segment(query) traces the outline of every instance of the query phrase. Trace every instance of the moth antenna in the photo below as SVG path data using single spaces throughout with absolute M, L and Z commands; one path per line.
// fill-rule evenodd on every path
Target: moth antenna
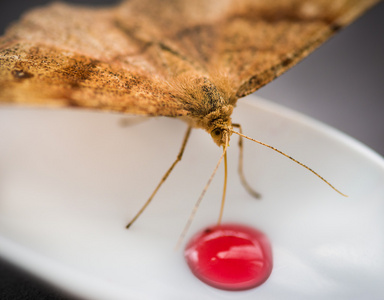
M 216 173 L 223 159 L 226 155 L 228 144 L 228 134 L 226 137 L 226 143 L 223 147 L 223 152 L 218 161 L 213 171 L 202 192 L 195 204 L 184 228 L 181 234 L 175 247 L 176 251 L 179 248 L 187 233 L 191 225 L 193 220 L 202 200 Z M 226 176 L 225 174 L 224 189 L 222 201 L 222 205 L 219 218 L 218 223 L 220 223 L 222 215 L 224 203 L 225 202 L 226 180 Z
M 337 189 L 325 179 L 316 172 L 304 164 L 300 162 L 294 158 L 290 156 L 278 149 L 272 146 L 257 140 L 251 138 L 241 133 L 231 130 L 231 133 L 234 133 L 240 136 L 257 143 L 261 145 L 269 148 L 277 152 L 293 161 L 301 166 L 305 168 L 311 172 L 323 181 L 335 191 L 341 195 L 345 197 L 349 197 L 348 196 Z

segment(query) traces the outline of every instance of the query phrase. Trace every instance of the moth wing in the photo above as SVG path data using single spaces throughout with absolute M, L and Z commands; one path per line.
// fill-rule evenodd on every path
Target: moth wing
M 179 100 L 171 93 L 169 85 L 162 74 L 143 56 L 142 43 L 132 41 L 116 24 L 116 9 L 98 9 L 73 6 L 60 3 L 56 3 L 47 7 L 37 9 L 27 13 L 19 22 L 9 28 L 5 36 L 0 39 L 0 102 L 27 104 L 43 106 L 76 107 L 112 111 L 151 116 L 183 116 L 187 114 Z
M 119 24 L 130 36 L 134 36 L 143 43 L 154 43 L 160 46 L 156 57 L 161 57 L 167 73 L 174 77 L 181 73 L 194 74 L 208 77 L 231 96 L 232 102 L 255 91 L 278 76 L 301 60 L 337 31 L 350 23 L 379 0 L 314 0 L 310 1 L 294 0 L 224 0 L 220 1 L 212 0 L 179 1 L 165 0 L 161 1 L 141 0 L 133 0 L 125 2 L 119 9 L 120 18 Z M 134 22 L 136 15 L 141 15 L 140 21 Z M 158 62 L 156 67 L 161 68 Z
M 341 28 L 349 24 L 379 0 L 341 0 L 331 1 L 321 0 L 307 1 L 285 0 L 277 0 L 275 1 L 245 1 L 241 3 L 233 1 L 226 17 L 222 20 L 220 37 L 217 44 L 217 55 L 212 63 L 213 66 L 219 66 L 229 74 L 235 74 L 232 79 L 234 86 L 236 99 L 252 93 L 286 71 L 309 54 Z

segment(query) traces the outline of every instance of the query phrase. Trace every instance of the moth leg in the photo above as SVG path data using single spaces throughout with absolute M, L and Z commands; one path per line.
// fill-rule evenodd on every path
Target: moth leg
M 149 120 L 149 117 L 141 116 L 137 116 L 139 117 L 129 117 L 121 118 L 118 122 L 119 126 L 123 127 L 127 127 L 139 124 Z
M 245 178 L 245 177 L 243 169 L 243 139 L 240 135 L 239 138 L 239 144 L 238 142 L 239 148 L 239 158 L 238 171 L 241 182 L 244 187 L 249 194 L 258 199 L 261 198 L 261 194 L 257 192 L 250 186 Z M 233 122 L 232 126 L 238 128 L 240 133 L 242 134 L 242 128 L 240 124 L 234 124 Z
M 159 183 L 149 198 L 138 212 L 134 217 L 126 226 L 127 229 L 134 223 L 143 212 L 150 203 L 162 185 L 166 180 L 175 166 L 181 159 L 191 131 L 192 127 L 190 126 L 189 126 L 183 140 L 181 148 L 178 154 L 176 159 L 171 166 L 164 175 Z

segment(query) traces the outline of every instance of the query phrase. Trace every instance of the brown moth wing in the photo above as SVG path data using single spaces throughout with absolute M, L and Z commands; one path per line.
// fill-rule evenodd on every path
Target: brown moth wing
M 46 105 L 83 107 L 146 115 L 171 116 L 190 116 L 194 104 L 199 105 L 201 81 L 194 79 L 204 77 L 209 79 L 227 99 L 227 103 L 235 104 L 237 99 L 253 92 L 295 64 L 340 28 L 348 24 L 378 0 L 315 0 L 311 1 L 291 0 L 242 0 L 206 0 L 186 1 L 164 0 L 160 1 L 132 0 L 115 7 L 99 9 L 74 6 L 60 3 L 34 10 L 25 15 L 21 21 L 10 28 L 0 42 L 0 101 Z M 188 99 L 182 94 L 186 91 L 193 94 Z M 206 111 L 200 108 L 193 111 Z
M 71 106 L 147 115 L 183 116 L 187 113 L 176 98 L 170 94 L 169 85 L 145 59 L 141 54 L 140 45 L 131 42 L 115 23 L 115 9 L 95 9 L 56 3 L 47 7 L 36 9 L 26 14 L 20 22 L 11 27 L 0 41 L 0 101 L 45 106 Z
M 217 63 L 225 67 L 228 74 L 236 74 L 236 78 L 233 78 L 237 86 L 236 98 L 243 97 L 255 91 L 287 70 L 309 54 L 336 32 L 350 23 L 365 11 L 381 0 L 320 0 L 306 1 L 296 0 L 255 1 L 249 0 L 233 9 L 226 19 L 223 32 L 224 36 L 221 40 L 223 44 L 218 58 Z
M 248 95 L 275 78 L 306 56 L 338 30 L 350 23 L 379 0 L 314 0 L 310 1 L 294 0 L 235 0 L 167 1 L 155 2 L 146 0 L 144 1 L 130 1 L 122 6 L 120 26 L 125 29 L 130 36 L 135 36 L 144 43 L 158 43 L 172 64 L 168 64 L 168 72 L 173 75 L 191 68 L 215 77 L 220 76 L 228 77 L 233 103 L 238 98 Z M 133 23 L 132 18 L 136 15 L 142 16 L 141 23 Z

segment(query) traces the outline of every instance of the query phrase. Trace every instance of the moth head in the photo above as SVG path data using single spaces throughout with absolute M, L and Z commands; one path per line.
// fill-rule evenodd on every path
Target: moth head
M 222 126 L 217 126 L 212 129 L 210 133 L 213 140 L 218 146 L 222 146 L 229 142 L 229 138 L 231 133 L 231 131 L 228 125 L 220 125 Z
M 211 136 L 213 140 L 218 146 L 222 146 L 228 144 L 229 140 L 232 130 L 232 122 L 230 116 L 233 110 L 233 105 L 227 105 L 223 106 L 207 115 L 202 120 L 201 127 L 205 129 Z

